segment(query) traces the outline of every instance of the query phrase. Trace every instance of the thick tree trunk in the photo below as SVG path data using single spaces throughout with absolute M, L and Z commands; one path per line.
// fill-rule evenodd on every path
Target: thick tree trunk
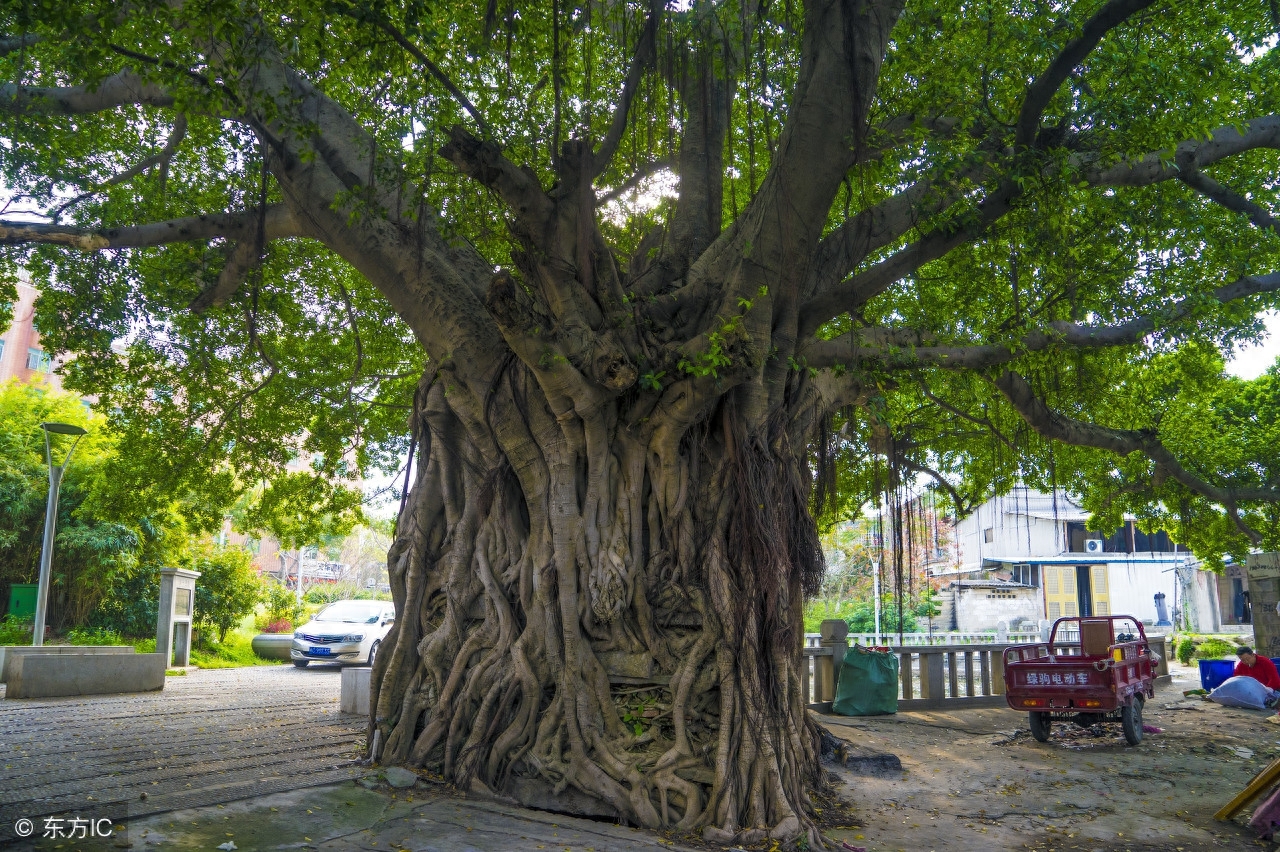
M 421 446 L 416 484 L 401 516 L 389 563 L 392 588 L 400 618 L 376 664 L 369 750 L 374 760 L 429 770 L 464 789 L 488 791 L 540 806 L 615 817 L 643 827 L 697 830 L 716 842 L 805 837 L 817 844 L 807 792 L 820 785 L 817 727 L 808 720 L 799 685 L 802 588 L 821 577 L 820 551 L 807 507 L 808 483 L 800 437 L 792 433 L 808 393 L 797 386 L 784 395 L 796 407 L 748 415 L 751 383 L 728 392 L 700 424 L 677 430 L 654 404 L 656 394 L 633 391 L 595 409 L 553 413 L 529 367 L 512 357 L 486 400 L 476 400 L 451 379 L 447 364 L 425 377 L 418 393 L 416 431 Z

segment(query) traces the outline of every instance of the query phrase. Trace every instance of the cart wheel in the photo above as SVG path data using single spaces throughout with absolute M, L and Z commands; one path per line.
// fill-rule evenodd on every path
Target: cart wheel
M 1131 745 L 1138 745 L 1143 739 L 1143 728 L 1142 715 L 1143 701 L 1141 696 L 1135 696 L 1131 703 L 1121 708 L 1121 722 L 1125 740 Z
M 1040 742 L 1047 742 L 1050 736 L 1051 728 L 1051 721 L 1049 712 L 1037 711 L 1031 711 L 1029 714 L 1029 722 L 1030 730 L 1034 738 Z

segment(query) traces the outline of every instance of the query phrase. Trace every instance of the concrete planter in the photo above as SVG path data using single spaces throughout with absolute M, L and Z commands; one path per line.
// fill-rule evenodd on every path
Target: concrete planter
M 22 655 L 101 655 L 134 654 L 136 650 L 131 646 L 83 646 L 61 645 L 44 645 L 39 647 L 31 646 L 0 646 L 0 683 L 7 682 L 15 659 Z
M 253 652 L 261 658 L 275 660 L 289 660 L 293 636 L 291 632 L 278 634 L 259 634 L 253 637 L 251 644 Z
M 65 654 L 17 654 L 6 664 L 9 669 L 6 699 L 109 694 L 156 691 L 164 689 L 167 655 L 163 653 L 140 654 L 132 653 L 69 653 Z

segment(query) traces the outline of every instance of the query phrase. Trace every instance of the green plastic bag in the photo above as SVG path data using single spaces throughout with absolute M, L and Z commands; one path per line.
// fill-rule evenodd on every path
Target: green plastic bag
M 865 716 L 897 713 L 899 663 L 894 653 L 874 651 L 856 645 L 845 654 L 838 678 L 833 710 L 835 714 L 849 716 Z

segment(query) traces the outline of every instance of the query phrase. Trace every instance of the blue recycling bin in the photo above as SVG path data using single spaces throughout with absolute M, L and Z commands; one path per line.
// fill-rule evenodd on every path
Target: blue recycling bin
M 1230 660 L 1198 660 L 1202 688 L 1208 691 L 1212 691 L 1233 675 L 1235 662 Z

